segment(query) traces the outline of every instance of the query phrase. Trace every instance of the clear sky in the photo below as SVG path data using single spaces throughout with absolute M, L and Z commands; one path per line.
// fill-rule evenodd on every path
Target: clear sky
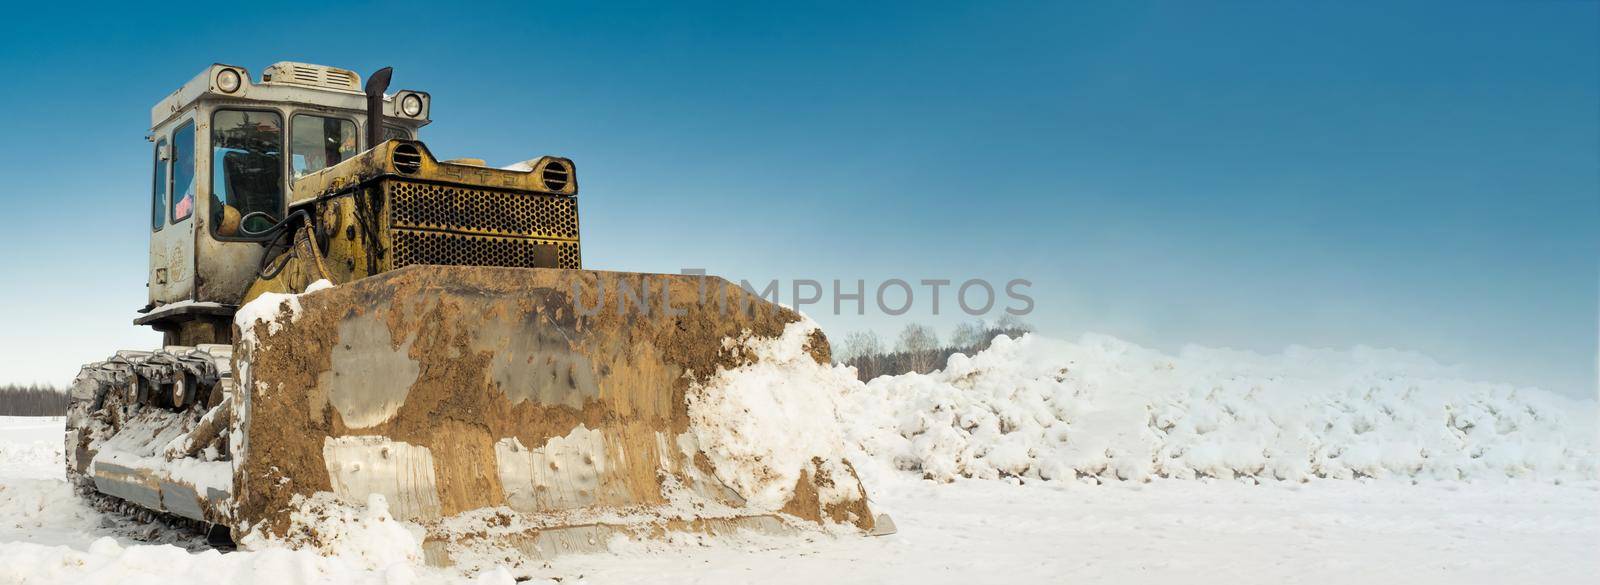
M 1028 321 L 1058 337 L 1094 331 L 1169 350 L 1189 343 L 1273 351 L 1288 345 L 1389 347 L 1420 351 L 1493 380 L 1538 385 L 1573 395 L 1595 394 L 1600 251 L 1600 6 L 1593 2 L 1307 4 L 1207 2 L 1070 4 L 837 4 L 787 8 L 651 3 L 594 8 L 575 3 L 520 2 L 489 8 L 385 2 L 356 5 L 214 3 L 195 7 L 35 3 L 0 22 L 3 197 L 12 218 L 4 235 L 0 382 L 69 381 L 79 363 L 159 341 L 128 324 L 145 299 L 149 107 L 213 61 L 260 69 L 279 59 L 329 64 L 363 72 L 394 65 L 395 87 L 431 91 L 435 123 L 421 135 L 442 156 L 479 156 L 499 165 L 551 153 L 578 161 L 585 263 L 594 268 L 666 272 L 697 266 L 736 279 L 817 279 L 1028 278 L 1036 306 Z M 922 305 L 903 317 L 818 315 L 833 336 L 864 327 L 889 335 L 912 319 L 948 329 L 963 316 L 948 303 L 936 318 Z

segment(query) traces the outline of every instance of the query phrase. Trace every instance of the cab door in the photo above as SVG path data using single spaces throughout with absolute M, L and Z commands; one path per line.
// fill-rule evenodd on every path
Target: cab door
M 192 299 L 194 290 L 194 248 L 198 186 L 196 162 L 197 136 L 193 114 L 176 121 L 157 132 L 152 183 L 152 208 L 148 284 L 150 302 L 162 304 Z

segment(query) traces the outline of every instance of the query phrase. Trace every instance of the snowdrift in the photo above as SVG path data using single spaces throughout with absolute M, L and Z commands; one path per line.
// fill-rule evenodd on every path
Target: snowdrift
M 1292 347 L 1278 355 L 1189 347 L 1173 357 L 1099 334 L 1072 343 L 1028 334 L 1018 339 L 998 337 L 991 348 L 974 356 L 954 355 L 944 371 L 883 377 L 838 388 L 848 434 L 868 457 L 937 481 L 958 478 L 1082 479 L 1086 481 L 1214 478 L 1297 481 L 1358 478 L 1459 480 L 1522 478 L 1556 481 L 1597 479 L 1595 401 L 1574 401 L 1538 389 L 1464 380 L 1454 370 L 1417 354 L 1367 348 L 1338 351 Z

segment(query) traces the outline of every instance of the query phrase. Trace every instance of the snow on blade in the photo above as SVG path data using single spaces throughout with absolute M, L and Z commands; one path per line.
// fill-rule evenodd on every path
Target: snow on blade
M 754 358 L 752 362 L 731 370 L 720 370 L 704 384 L 692 384 L 687 397 L 691 431 L 715 466 L 717 477 L 757 509 L 777 510 L 789 499 L 799 478 L 815 458 L 821 460 L 820 470 L 834 477 L 852 477 L 845 465 L 846 442 L 837 407 L 841 390 L 857 383 L 853 372 L 847 368 L 818 364 L 805 349 L 817 324 L 805 317 L 787 325 L 782 335 L 772 339 L 748 338 L 723 342 L 726 350 L 741 344 Z M 840 481 L 821 487 L 818 498 L 824 506 L 853 497 L 854 482 Z
M 255 325 L 259 323 L 268 325 L 268 334 L 279 332 L 286 321 L 290 323 L 297 319 L 301 310 L 299 296 L 334 287 L 332 283 L 324 278 L 310 284 L 303 293 L 296 294 L 284 293 L 264 293 L 239 308 L 234 317 L 234 322 L 241 332 L 244 342 L 252 345 L 256 342 L 255 335 Z
M 259 344 L 256 334 L 256 325 L 265 323 L 269 336 L 281 330 L 285 323 L 291 323 L 298 319 L 301 310 L 300 297 L 336 286 L 326 279 L 320 279 L 307 286 L 306 290 L 299 294 L 277 293 L 264 293 L 239 308 L 234 315 L 234 323 L 240 334 L 236 347 L 244 349 L 244 359 L 234 361 L 238 370 L 232 373 L 238 379 L 249 379 L 249 355 Z M 244 445 L 242 425 L 235 425 L 230 437 L 233 445 Z

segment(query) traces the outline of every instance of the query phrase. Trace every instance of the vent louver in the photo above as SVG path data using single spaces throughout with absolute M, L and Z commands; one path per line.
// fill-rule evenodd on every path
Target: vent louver
M 263 74 L 263 83 L 283 84 L 360 92 L 360 77 L 355 72 L 337 68 L 311 64 L 288 62 L 281 62 L 269 66 Z
M 396 170 L 402 173 L 413 174 L 420 170 L 422 157 L 417 148 L 411 144 L 400 144 L 393 149 L 391 159 Z
M 566 188 L 570 181 L 570 170 L 564 163 L 557 161 L 552 161 L 543 168 L 541 175 L 541 180 L 544 186 L 548 191 L 559 192 Z

